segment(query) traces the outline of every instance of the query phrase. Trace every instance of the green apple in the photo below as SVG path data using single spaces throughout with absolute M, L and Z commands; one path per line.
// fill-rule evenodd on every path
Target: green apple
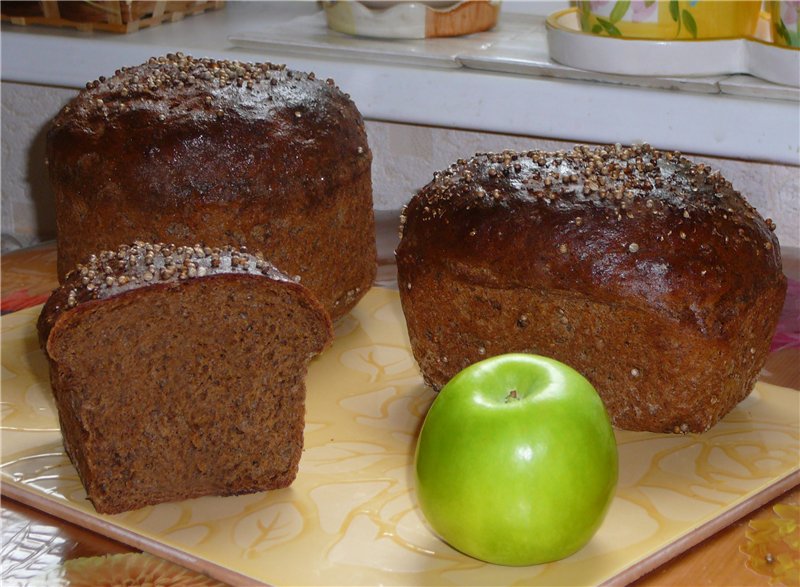
M 510 354 L 493 357 L 467 367 L 445 385 L 433 403 L 422 426 L 415 455 L 416 490 L 420 507 L 434 532 L 453 547 L 470 556 L 490 563 L 516 566 L 537 564 L 565 558 L 583 547 L 599 528 L 612 500 L 618 477 L 618 457 L 615 437 L 603 403 L 592 385 L 579 372 L 553 359 L 527 354 Z

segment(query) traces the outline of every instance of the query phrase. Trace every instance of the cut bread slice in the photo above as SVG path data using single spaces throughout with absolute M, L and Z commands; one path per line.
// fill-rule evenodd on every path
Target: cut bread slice
M 102 253 L 77 269 L 47 302 L 39 321 L 40 333 L 51 367 L 51 379 L 66 449 L 97 512 L 116 513 L 153 504 L 208 495 L 232 495 L 286 487 L 295 479 L 303 443 L 305 379 L 309 362 L 332 340 L 331 320 L 311 293 L 259 258 L 230 249 L 203 251 L 202 247 L 168 247 L 138 243 L 119 251 Z

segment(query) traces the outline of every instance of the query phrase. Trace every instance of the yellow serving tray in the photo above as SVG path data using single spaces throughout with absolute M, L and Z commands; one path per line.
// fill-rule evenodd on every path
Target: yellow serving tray
M 114 516 L 96 515 L 63 448 L 49 387 L 47 365 L 37 343 L 35 324 L 39 307 L 21 311 L 2 318 L 2 462 L 0 474 L 3 494 L 121 541 L 234 584 L 261 582 L 282 585 L 531 585 L 623 583 L 634 579 L 800 482 L 800 392 L 759 382 L 752 395 L 706 434 L 682 436 L 616 431 L 620 454 L 620 480 L 614 501 L 604 524 L 586 548 L 563 561 L 532 567 L 501 567 L 482 563 L 454 551 L 430 533 L 417 507 L 411 473 L 417 432 L 434 394 L 424 386 L 410 351 L 397 291 L 374 287 L 355 309 L 337 325 L 335 343 L 309 368 L 305 447 L 297 479 L 290 489 L 243 496 L 203 498 L 155 506 Z

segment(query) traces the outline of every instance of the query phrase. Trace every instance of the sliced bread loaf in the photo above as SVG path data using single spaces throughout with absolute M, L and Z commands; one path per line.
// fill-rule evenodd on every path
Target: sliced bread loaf
M 40 339 L 51 365 L 51 380 L 67 453 L 77 469 L 89 497 L 99 513 L 116 513 L 158 503 L 208 495 L 240 494 L 289 486 L 296 476 L 303 443 L 306 371 L 309 363 L 332 339 L 331 321 L 314 295 L 261 258 L 230 248 L 179 247 L 138 243 L 98 254 L 72 272 L 46 304 L 39 320 Z

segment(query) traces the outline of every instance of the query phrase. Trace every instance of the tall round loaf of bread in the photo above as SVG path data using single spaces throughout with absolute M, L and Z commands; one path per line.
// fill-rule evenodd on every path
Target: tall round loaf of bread
M 57 115 L 47 136 L 47 154 L 50 177 L 56 200 L 59 278 L 92 252 L 137 240 L 174 242 L 180 244 L 235 245 L 258 251 L 288 275 L 299 275 L 334 319 L 346 313 L 370 287 L 376 268 L 370 153 L 362 118 L 352 101 L 330 81 L 270 64 L 253 64 L 169 54 L 90 83 Z
M 406 208 L 397 258 L 401 297 L 414 354 L 427 381 L 438 389 L 462 368 L 485 357 L 508 352 L 530 352 L 555 357 L 583 373 L 597 388 L 616 427 L 636 430 L 698 432 L 708 429 L 750 393 L 768 352 L 787 288 L 773 222 L 763 219 L 720 174 L 677 155 L 644 147 L 624 148 L 617 146 L 593 149 L 579 147 L 572 151 L 484 154 L 454 164 L 417 193 Z

